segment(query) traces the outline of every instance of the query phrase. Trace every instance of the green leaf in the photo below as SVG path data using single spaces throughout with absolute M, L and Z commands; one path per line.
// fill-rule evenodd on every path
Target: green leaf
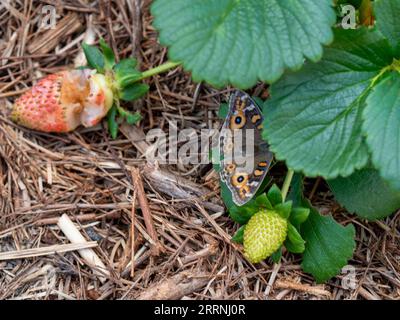
M 131 113 L 129 112 L 126 117 L 126 119 L 127 123 L 131 125 L 135 124 L 141 120 L 142 118 L 141 114 L 139 112 Z
M 263 208 L 271 210 L 273 209 L 273 207 L 268 198 L 266 194 L 262 194 L 259 196 L 255 199 L 256 204 L 261 208 Z
M 303 175 L 299 173 L 295 173 L 292 180 L 289 193 L 287 197 L 288 200 L 292 200 L 294 206 L 302 206 L 304 197 L 303 194 L 304 181 L 304 177 Z
M 395 189 L 400 191 L 400 94 L 400 74 L 397 72 L 389 72 L 383 76 L 382 80 L 374 87 L 367 100 L 367 106 L 364 111 L 363 115 L 364 119 L 363 130 L 367 137 L 367 142 L 371 151 L 373 164 L 380 172 L 382 177 L 390 183 Z
M 115 65 L 114 69 L 116 73 L 117 76 L 120 76 L 124 74 L 129 70 L 136 70 L 137 62 L 138 61 L 134 58 L 124 58 L 126 59 L 122 59 L 119 63 Z
M 305 242 L 300 234 L 297 230 L 292 224 L 288 223 L 288 234 L 284 244 L 287 250 L 292 253 L 303 253 L 305 249 Z
M 258 97 L 256 97 L 252 96 L 252 98 L 257 104 L 261 109 L 262 107 L 262 106 L 264 102 L 264 100 Z
M 211 161 L 213 165 L 214 170 L 219 173 L 221 171 L 221 167 L 220 163 L 222 155 L 220 155 L 220 152 L 219 147 L 212 147 L 210 151 L 211 154 L 210 155 Z
M 117 111 L 117 107 L 114 105 L 110 110 L 108 113 L 108 129 L 112 138 L 115 139 L 117 138 L 118 132 L 118 124 L 116 119 Z
M 231 208 L 236 206 L 234 202 L 233 201 L 231 192 L 227 185 L 221 180 L 220 179 L 221 196 L 224 203 L 228 210 Z
M 270 147 L 278 160 L 286 160 L 287 166 L 297 171 L 301 171 L 306 175 L 311 177 L 320 176 L 331 179 L 340 175 L 347 176 L 366 165 L 369 159 L 369 153 L 362 132 L 362 112 L 365 105 L 365 98 L 373 81 L 383 69 L 392 63 L 392 59 L 387 41 L 378 34 L 367 29 L 357 30 L 337 30 L 335 41 L 327 50 L 322 61 L 316 64 L 307 64 L 299 73 L 289 74 L 271 88 L 272 99 L 266 101 L 264 111 L 265 117 L 263 137 L 270 143 Z
M 232 220 L 241 225 L 243 225 L 247 223 L 250 219 L 257 211 L 257 209 L 252 207 L 240 207 L 234 206 L 229 209 L 229 216 L 230 216 Z
M 233 241 L 237 243 L 242 244 L 244 240 L 244 233 L 245 225 L 244 225 L 240 227 L 232 238 L 232 242 Z
M 290 215 L 292 208 L 292 201 L 288 201 L 284 203 L 277 204 L 274 208 L 281 217 L 285 219 L 288 219 Z
M 285 239 L 284 245 L 288 251 L 292 253 L 297 254 L 303 253 L 305 249 L 305 245 L 304 243 L 300 243 L 296 244 L 292 242 L 288 239 L 286 241 Z
M 301 224 L 302 224 L 308 219 L 310 211 L 309 207 L 310 205 L 309 201 L 305 199 L 303 194 L 304 180 L 304 176 L 296 172 L 293 177 L 289 193 L 287 198 L 293 202 L 293 207 L 289 219 L 290 223 L 297 229 L 300 229 Z
M 136 69 L 137 63 L 136 59 L 132 58 L 122 59 L 118 64 L 116 64 L 114 68 L 115 74 L 115 78 L 120 88 L 124 88 L 136 82 L 141 79 L 142 75 L 142 73 Z
M 374 3 L 374 9 L 376 20 L 376 26 L 379 31 L 386 37 L 391 45 L 396 56 L 399 57 L 400 55 L 400 25 L 399 20 L 400 4 L 400 0 L 375 0 Z
M 229 110 L 229 104 L 225 103 L 222 103 L 220 106 L 218 113 L 218 117 L 222 120 L 225 120 L 226 116 L 227 117 Z
M 280 262 L 282 255 L 282 245 L 278 250 L 271 255 L 271 258 L 273 262 L 277 264 L 278 263 Z
M 99 73 L 104 73 L 104 69 L 105 63 L 103 54 L 100 51 L 97 47 L 89 45 L 83 42 L 82 47 L 85 55 L 89 66 L 92 68 L 96 69 Z
M 297 207 L 292 209 L 289 220 L 295 227 L 298 227 L 307 220 L 309 216 L 310 210 L 309 208 L 308 208 Z
M 142 97 L 148 92 L 149 88 L 148 84 L 136 83 L 128 86 L 121 90 L 119 94 L 120 94 L 120 99 L 126 101 L 131 101 L 136 100 Z
M 345 227 L 339 224 L 331 216 L 321 216 L 315 209 L 311 209 L 310 215 L 306 222 L 301 227 L 301 233 L 302 237 L 306 242 L 302 265 L 304 271 L 312 274 L 318 283 L 324 282 L 337 275 L 340 271 L 347 263 L 352 256 L 355 249 L 355 230 L 354 226 L 350 224 Z
M 142 118 L 141 114 L 138 112 L 132 113 L 125 109 L 121 107 L 117 107 L 117 110 L 120 116 L 126 119 L 127 123 L 131 125 L 135 124 L 141 120 Z
M 267 194 L 268 198 L 273 206 L 275 206 L 279 204 L 282 204 L 283 200 L 281 191 L 277 186 L 275 183 L 269 190 Z
M 362 171 L 357 171 L 349 177 L 345 178 L 340 177 L 334 180 L 328 181 L 337 201 L 343 205 L 350 213 L 355 213 L 361 217 L 370 220 L 374 220 L 383 218 L 391 214 L 400 208 L 400 192 L 396 192 L 389 188 L 389 184 L 381 178 L 378 171 L 374 169 L 363 169 Z
M 182 61 L 185 69 L 191 71 L 194 81 L 204 81 L 219 87 L 231 84 L 242 89 L 252 87 L 259 80 L 270 82 L 276 81 L 282 74 L 285 68 L 296 70 L 303 65 L 305 57 L 317 62 L 321 57 L 323 50 L 322 44 L 328 44 L 333 40 L 331 28 L 336 19 L 331 0 L 304 0 L 300 1 L 286 0 L 249 0 L 245 1 L 229 0 L 191 0 L 189 5 L 188 0 L 155 0 L 151 8 L 155 27 L 160 31 L 160 43 L 169 47 L 169 56 L 172 61 Z
M 105 66 L 104 66 L 106 70 L 110 70 L 114 67 L 115 63 L 115 56 L 113 51 L 104 40 L 102 37 L 99 42 L 103 53 L 104 58 Z

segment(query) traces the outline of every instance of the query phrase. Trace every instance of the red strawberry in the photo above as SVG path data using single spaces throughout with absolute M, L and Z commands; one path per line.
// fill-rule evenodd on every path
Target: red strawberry
M 104 75 L 98 74 L 91 74 L 94 72 L 87 70 L 79 70 L 65 71 L 50 75 L 42 79 L 29 91 L 16 100 L 13 109 L 11 116 L 14 121 L 28 128 L 46 132 L 55 132 L 59 133 L 72 131 L 80 125 L 91 126 L 96 124 L 105 116 L 112 105 L 113 99 L 113 95 Z

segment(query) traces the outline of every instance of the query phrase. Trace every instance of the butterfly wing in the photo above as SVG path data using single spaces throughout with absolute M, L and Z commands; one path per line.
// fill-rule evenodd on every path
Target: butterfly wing
M 229 111 L 221 130 L 220 141 L 221 168 L 220 175 L 222 181 L 227 185 L 231 192 L 233 201 L 240 206 L 245 204 L 252 199 L 257 192 L 266 176 L 272 161 L 273 155 L 269 150 L 268 145 L 261 137 L 263 118 L 262 112 L 254 100 L 247 94 L 241 91 L 236 91 L 231 97 L 229 103 Z

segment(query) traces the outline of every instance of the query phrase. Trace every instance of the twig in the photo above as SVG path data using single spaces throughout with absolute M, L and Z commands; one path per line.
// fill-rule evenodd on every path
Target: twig
M 95 247 L 98 245 L 96 241 L 90 241 L 92 242 L 66 244 L 56 245 L 45 247 L 27 249 L 0 253 L 0 261 L 7 260 L 12 260 L 19 259 L 36 257 L 56 254 L 57 253 L 62 253 L 72 251 L 87 249 Z
M 132 37 L 131 35 L 134 56 L 139 60 L 139 65 L 141 65 L 141 61 L 142 59 L 140 53 L 140 46 L 142 38 L 142 0 L 135 0 L 131 2 L 132 6 L 131 5 L 132 17 Z
M 137 191 L 135 190 L 133 195 L 131 213 L 131 277 L 134 277 L 135 263 L 134 265 L 135 249 L 135 213 L 136 207 L 135 209 L 136 203 Z M 135 179 L 132 175 L 132 180 L 135 181 Z
M 0 94 L 0 98 L 3 98 L 15 96 L 22 94 L 28 91 L 31 88 L 24 88 L 24 89 L 13 91 L 11 91 L 3 93 Z
M 94 274 L 98 275 L 101 282 L 105 282 L 106 278 L 105 279 L 104 274 L 109 276 L 110 274 L 106 267 L 96 253 L 91 249 L 84 249 L 78 251 L 87 264 L 92 268 L 94 267 Z M 58 225 L 62 231 L 66 236 L 72 243 L 87 243 L 86 239 L 83 236 L 75 226 L 69 217 L 65 214 L 61 216 L 58 222 Z
M 201 272 L 195 273 L 185 271 L 164 280 L 155 284 L 144 291 L 136 298 L 139 300 L 174 300 L 179 299 L 186 295 L 188 295 L 204 287 L 209 281 L 209 275 Z
M 331 295 L 330 291 L 325 290 L 323 286 L 314 286 L 298 283 L 293 282 L 286 280 L 277 280 L 275 283 L 275 287 L 281 289 L 289 289 L 293 290 L 300 291 L 317 296 L 323 296 L 330 297 Z
M 86 214 L 75 216 L 73 216 L 71 220 L 76 221 L 82 222 L 95 221 L 103 219 L 103 218 L 112 219 L 120 217 L 120 212 L 112 212 L 101 215 L 97 214 Z M 46 218 L 38 220 L 34 223 L 34 225 L 41 226 L 46 225 L 57 224 L 59 220 L 59 217 L 54 217 L 50 218 Z
M 367 300 L 381 300 L 381 298 L 377 296 L 376 295 L 371 293 L 361 286 L 360 286 L 358 290 L 358 292 L 361 296 Z
M 19 209 L 18 213 L 27 215 L 30 214 L 37 214 L 54 213 L 58 211 L 64 211 L 80 209 L 94 209 L 103 210 L 112 209 L 119 210 L 129 208 L 131 207 L 131 203 L 127 202 L 121 202 L 117 203 L 92 204 L 88 203 L 81 203 L 61 204 L 63 203 L 48 205 L 40 205 L 34 206 L 27 208 L 23 208 Z
M 152 216 L 146 195 L 144 190 L 143 181 L 138 168 L 133 168 L 131 172 L 132 174 L 132 178 L 134 186 L 134 190 L 137 194 L 138 201 L 143 214 L 144 221 L 146 226 L 147 232 L 153 241 L 154 243 L 152 247 L 152 254 L 157 256 L 160 252 L 161 246 L 158 240 L 158 237 L 155 229 L 153 220 Z
M 213 241 L 213 243 L 207 245 L 205 248 L 198 251 L 191 255 L 188 255 L 181 258 L 182 263 L 184 264 L 189 263 L 193 261 L 198 261 L 203 258 L 214 255 L 216 254 L 218 247 L 218 243 L 217 241 Z
M 311 192 L 310 193 L 309 197 L 307 198 L 311 201 L 312 200 L 314 196 L 317 191 L 319 185 L 321 181 L 321 179 L 319 176 L 316 180 Z
M 281 263 L 276 263 L 278 264 L 274 264 L 274 268 L 272 272 L 265 291 L 265 296 L 268 297 L 270 293 L 276 279 L 278 273 L 281 267 Z

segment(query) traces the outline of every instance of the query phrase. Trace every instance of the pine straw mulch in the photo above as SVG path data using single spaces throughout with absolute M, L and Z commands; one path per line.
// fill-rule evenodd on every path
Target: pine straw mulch
M 145 118 L 138 127 L 124 125 L 118 139 L 110 140 L 101 126 L 88 129 L 81 128 L 73 133 L 63 135 L 35 133 L 17 126 L 8 120 L 6 114 L 14 99 L 43 75 L 82 63 L 81 40 L 92 42 L 101 34 L 119 54 L 120 58 L 136 54 L 144 71 L 166 62 L 166 49 L 159 46 L 149 11 L 149 1 L 89 1 L 79 0 L 61 1 L 11 0 L 7 6 L 0 9 L 0 102 L 2 112 L 0 118 L 0 253 L 32 248 L 30 257 L 0 261 L 0 299 L 7 299 L 226 299 L 400 299 L 399 212 L 382 222 L 368 223 L 347 215 L 334 201 L 322 180 L 306 180 L 306 194 L 323 213 L 331 214 L 343 224 L 353 223 L 357 230 L 357 250 L 350 263 L 356 270 L 357 283 L 354 289 L 342 287 L 343 274 L 323 285 L 316 285 L 311 276 L 301 271 L 299 257 L 285 253 L 281 264 L 264 263 L 254 266 L 248 263 L 230 240 L 237 228 L 224 211 L 218 188 L 218 178 L 210 165 L 187 166 L 181 163 L 159 167 L 147 163 L 143 155 L 148 147 L 143 135 L 153 128 L 168 129 L 167 122 L 176 121 L 179 129 L 193 128 L 198 132 L 203 128 L 218 128 L 217 112 L 219 104 L 227 99 L 230 90 L 218 91 L 208 86 L 194 84 L 188 74 L 179 69 L 149 79 L 150 93 L 139 102 L 127 106 L 132 109 L 140 109 Z M 69 242 L 56 224 L 62 213 L 77 221 L 81 232 L 91 244 L 97 245 L 94 249 L 110 273 L 105 278 L 97 277 L 76 251 L 59 252 Z M 38 32 L 38 22 L 43 5 L 55 3 L 59 17 L 57 28 Z M 278 163 L 270 172 L 277 184 L 282 182 L 285 168 Z M 267 89 L 261 84 L 252 93 L 261 96 L 267 95 Z M 36 256 L 49 246 L 56 246 L 53 253 L 43 256 Z M 137 200 L 133 211 L 133 197 L 149 204 L 148 210 L 142 208 Z M 141 179 L 144 183 L 145 193 L 134 187 Z M 150 212 L 154 223 L 147 224 L 144 218 Z

